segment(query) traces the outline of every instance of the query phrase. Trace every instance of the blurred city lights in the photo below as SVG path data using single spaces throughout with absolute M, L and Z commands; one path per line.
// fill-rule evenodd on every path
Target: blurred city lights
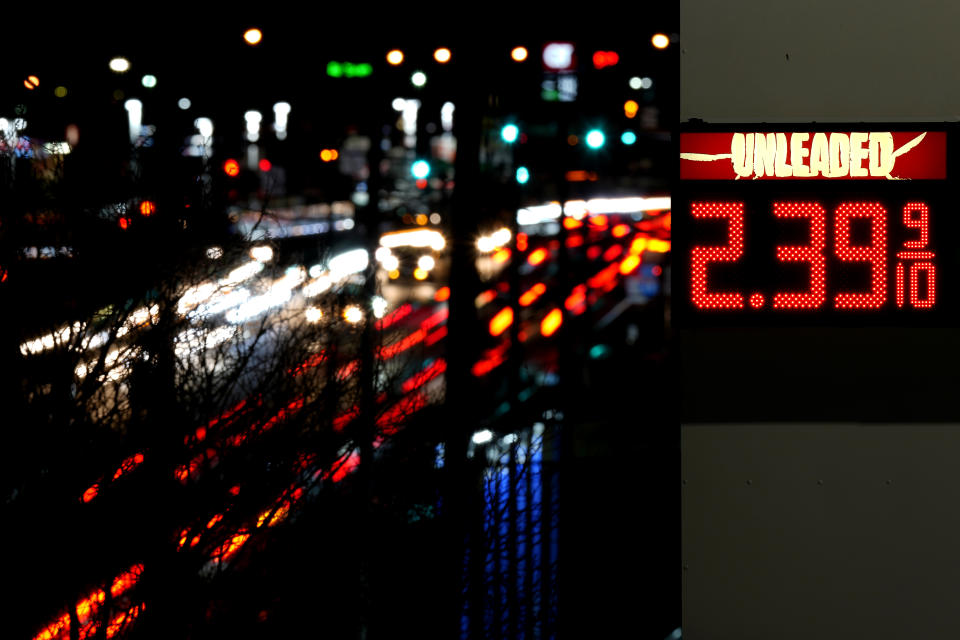
M 425 280 L 429 275 L 427 271 L 417 266 L 413 273 L 415 279 L 420 280 Z
M 115 57 L 109 61 L 109 68 L 113 71 L 117 73 L 123 73 L 129 70 L 130 66 L 130 62 L 126 59 L 122 57 Z
M 430 175 L 430 166 L 428 162 L 424 160 L 416 160 L 411 167 L 411 172 L 414 177 L 418 179 L 424 179 Z
M 514 61 L 518 62 L 522 62 L 526 60 L 528 56 L 528 52 L 526 48 L 521 46 L 519 46 L 512 49 L 511 53 L 511 57 Z
M 530 175 L 529 170 L 523 166 L 519 166 L 516 171 L 516 178 L 517 182 L 521 184 L 525 184 L 529 181 Z
M 572 134 L 567 137 L 567 142 L 570 146 L 574 146 L 578 144 L 579 140 L 578 136 Z
M 403 111 L 406 105 L 406 101 L 404 98 L 398 97 L 394 98 L 391 104 L 393 109 L 397 111 Z
M 324 162 L 329 162 L 333 161 L 337 159 L 339 155 L 338 151 L 334 149 L 322 149 L 319 155 L 320 159 Z
M 426 83 L 427 79 L 426 74 L 421 71 L 417 71 L 412 74 L 411 79 L 412 84 L 417 87 L 423 87 Z
M 654 47 L 659 49 L 663 49 L 667 47 L 670 43 L 669 37 L 661 33 L 657 33 L 652 37 L 651 41 Z
M 484 444 L 490 442 L 493 438 L 493 434 L 490 430 L 484 429 L 473 434 L 472 439 L 474 444 Z
M 38 77 L 34 75 L 29 75 L 24 81 L 24 85 L 28 90 L 32 90 L 39 86 L 39 81 Z
M 274 114 L 274 129 L 278 139 L 282 140 L 286 138 L 287 132 L 288 117 L 291 110 L 290 104 L 286 102 L 279 102 L 274 104 L 273 108 Z
M 355 324 L 363 320 L 363 312 L 357 305 L 349 305 L 343 309 L 343 317 L 348 323 Z
M 128 113 L 129 136 L 131 143 L 135 143 L 140 136 L 142 127 L 142 110 L 143 106 L 140 100 L 134 98 L 126 101 L 123 105 Z
M 386 59 L 388 63 L 395 66 L 401 64 L 404 58 L 404 54 L 399 50 L 395 49 L 388 52 L 386 56 Z
M 258 262 L 263 263 L 272 260 L 274 253 L 273 249 L 269 246 L 265 245 L 259 245 L 261 246 L 253 247 L 250 251 L 250 256 Z
M 440 224 L 440 223 L 442 219 L 441 215 L 438 213 L 432 213 L 429 217 L 429 222 L 436 225 L 436 224 Z
M 635 90 L 639 90 L 642 86 L 642 78 L 635 76 L 630 78 L 629 83 L 630 88 Z
M 259 138 L 260 124 L 262 120 L 262 114 L 258 111 L 252 110 L 246 112 L 244 116 L 246 123 L 246 137 L 251 142 L 256 142 Z
M 267 158 L 261 158 L 258 163 L 258 167 L 261 171 L 265 172 L 269 172 L 272 168 L 272 164 Z
M 598 129 L 591 129 L 586 136 L 586 142 L 589 147 L 593 149 L 599 149 L 605 144 L 605 135 Z
M 442 63 L 447 63 L 451 58 L 451 51 L 447 48 L 437 48 L 434 53 L 434 58 L 437 62 Z
M 422 255 L 418 260 L 417 264 L 419 268 L 427 271 L 432 270 L 435 266 L 435 260 L 432 256 L 428 255 Z
M 639 109 L 639 105 L 636 101 L 632 100 L 628 100 L 623 105 L 625 117 L 632 119 L 636 116 Z
M 245 31 L 243 35 L 244 40 L 250 45 L 256 45 L 261 42 L 262 38 L 262 33 L 259 29 L 255 28 L 250 28 Z
M 516 124 L 508 124 L 501 128 L 501 137 L 504 141 L 508 143 L 512 143 L 516 141 L 519 135 L 519 130 Z
M 157 83 L 157 79 L 154 75 L 149 74 L 142 76 L 141 83 L 145 88 L 154 88 Z
M 631 145 L 635 143 L 637 139 L 636 135 L 632 130 L 627 130 L 622 133 L 621 138 L 621 142 L 626 145 Z
M 236 177 L 240 172 L 240 166 L 237 160 L 231 158 L 226 160 L 223 165 L 223 169 L 226 175 L 232 177 Z
M 376 318 L 383 318 L 386 313 L 388 305 L 387 300 L 380 296 L 374 296 L 371 302 L 371 306 L 373 314 Z
M 194 125 L 197 129 L 200 135 L 206 138 L 211 138 L 214 130 L 213 123 L 211 119 L 205 117 L 201 117 L 194 120 Z
M 453 125 L 453 118 L 455 107 L 452 102 L 445 102 L 441 108 L 441 124 L 444 131 L 452 131 Z M 393 106 L 396 110 L 396 105 Z
M 149 216 L 153 214 L 156 210 L 156 205 L 154 202 L 147 200 L 141 202 L 139 207 L 140 211 L 143 216 Z
M 191 106 L 191 102 L 188 98 L 184 97 L 179 99 L 177 105 L 182 110 L 188 110 Z
M 62 86 L 57 86 L 54 90 L 54 95 L 59 98 L 62 98 L 66 96 L 68 92 L 66 87 Z
M 429 229 L 412 229 L 386 233 L 381 236 L 380 243 L 381 246 L 391 248 L 404 246 L 417 247 L 430 247 L 436 251 L 440 251 L 445 247 L 446 243 L 445 239 L 441 233 L 437 231 Z
M 307 322 L 311 323 L 315 323 L 321 320 L 323 316 L 322 310 L 316 307 L 310 307 L 305 310 L 305 315 Z
M 646 89 L 647 89 L 651 88 L 653 83 L 651 78 L 647 77 L 643 77 L 641 80 L 641 88 Z

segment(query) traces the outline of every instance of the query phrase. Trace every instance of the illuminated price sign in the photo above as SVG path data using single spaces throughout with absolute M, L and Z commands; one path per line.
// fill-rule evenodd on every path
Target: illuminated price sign
M 674 310 L 680 325 L 788 324 L 793 325 L 945 324 L 958 307 L 956 286 L 958 222 L 948 183 L 947 127 L 927 131 L 918 124 L 901 131 L 874 125 L 862 130 L 812 125 L 777 131 L 766 126 L 680 133 L 680 187 L 674 211 Z

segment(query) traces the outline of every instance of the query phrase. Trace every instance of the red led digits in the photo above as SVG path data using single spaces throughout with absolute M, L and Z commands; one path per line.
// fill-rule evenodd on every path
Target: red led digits
M 808 263 L 810 267 L 810 284 L 808 292 L 798 293 L 774 293 L 773 305 L 774 309 L 813 309 L 821 307 L 826 300 L 826 256 L 824 252 L 826 248 L 826 212 L 820 204 L 812 202 L 776 202 L 773 206 L 775 216 L 779 218 L 808 218 L 810 225 L 810 244 L 801 246 L 778 246 L 776 250 L 777 260 L 789 263 L 795 262 Z
M 907 228 L 918 229 L 920 233 L 919 239 L 904 241 L 903 249 L 897 253 L 896 276 L 896 304 L 901 308 L 905 305 L 904 274 L 907 268 L 903 261 L 919 261 L 909 264 L 909 284 L 910 288 L 909 301 L 912 308 L 928 309 L 934 306 L 936 298 L 936 270 L 933 261 L 936 253 L 926 249 L 929 242 L 929 208 L 924 202 L 907 202 L 903 209 L 903 223 Z M 925 295 L 921 299 L 919 286 L 921 271 L 925 277 Z M 913 212 L 918 214 L 915 218 Z
M 920 233 L 920 239 L 904 241 L 904 249 L 925 249 L 929 241 L 929 209 L 925 203 L 921 202 L 909 202 L 904 205 L 903 214 L 903 221 L 905 226 L 912 229 L 919 229 Z M 910 213 L 915 211 L 919 214 L 915 219 Z
M 744 227 L 743 202 L 703 202 L 691 204 L 692 217 L 699 219 L 728 218 L 727 241 L 727 246 L 694 246 L 691 256 L 691 298 L 694 305 L 701 309 L 742 309 L 744 305 L 743 295 L 734 292 L 716 293 L 708 292 L 707 269 L 709 263 L 726 262 L 736 262 L 742 256 L 744 243 L 743 233 Z
M 838 293 L 835 298 L 835 307 L 839 309 L 873 309 L 881 307 L 886 301 L 887 266 L 886 261 L 887 237 L 886 226 L 886 210 L 878 203 L 848 203 L 841 204 L 836 210 L 834 215 L 835 235 L 835 253 L 840 260 L 847 262 L 867 262 L 871 264 L 871 293 Z M 855 218 L 869 218 L 871 223 L 871 241 L 869 246 L 851 246 L 850 222 Z

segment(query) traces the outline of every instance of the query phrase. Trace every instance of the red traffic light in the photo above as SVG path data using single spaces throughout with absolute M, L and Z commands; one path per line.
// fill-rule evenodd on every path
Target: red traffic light
M 615 66 L 619 61 L 619 55 L 613 51 L 598 51 L 593 54 L 593 63 L 596 69 L 601 69 L 610 66 Z

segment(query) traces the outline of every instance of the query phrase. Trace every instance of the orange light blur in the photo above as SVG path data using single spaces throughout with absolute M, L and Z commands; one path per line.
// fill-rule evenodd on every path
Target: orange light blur
M 230 158 L 225 161 L 223 165 L 223 169 L 226 174 L 231 177 L 236 177 L 240 172 L 240 166 L 237 160 Z
M 227 560 L 238 552 L 245 542 L 250 538 L 250 534 L 246 533 L 237 533 L 221 545 L 214 553 L 214 557 L 218 558 L 221 562 Z
M 520 231 L 516 236 L 516 249 L 521 252 L 526 250 L 528 247 L 528 235 Z
M 607 227 L 608 223 L 608 219 L 606 215 L 601 214 L 599 215 L 591 216 L 589 219 L 589 223 L 594 226 L 601 228 Z
M 117 597 L 135 585 L 143 571 L 143 564 L 135 564 L 127 571 L 122 573 L 114 579 L 110 589 L 110 592 L 113 597 Z
M 610 246 L 603 254 L 604 261 L 609 262 L 613 260 L 618 257 L 623 251 L 623 247 L 619 244 Z
M 211 518 L 206 525 L 207 530 L 212 528 L 223 519 L 223 515 L 218 513 Z
M 638 255 L 642 253 L 647 247 L 648 238 L 643 236 L 635 238 L 629 247 L 629 253 Z
M 439 289 L 435 292 L 434 299 L 435 301 L 440 302 L 447 301 L 450 296 L 450 286 L 444 286 Z
M 567 141 L 570 146 L 574 146 L 578 144 L 579 140 L 578 136 L 572 134 L 568 136 Z
M 395 49 L 388 52 L 386 56 L 386 59 L 388 63 L 395 66 L 401 64 L 404 59 L 404 54 L 399 50 Z
M 339 152 L 335 149 L 322 149 L 319 155 L 320 159 L 324 162 L 330 162 L 336 160 L 339 156 Z
M 598 181 L 598 174 L 595 172 L 590 172 L 583 170 L 572 170 L 566 172 L 565 177 L 566 181 L 571 182 Z
M 554 334 L 560 327 L 563 321 L 563 315 L 561 310 L 557 308 L 553 308 L 543 319 L 540 326 L 542 335 L 548 337 Z
M 451 51 L 447 48 L 443 47 L 435 50 L 434 55 L 434 59 L 441 64 L 449 62 L 451 58 Z
M 564 228 L 570 230 L 582 227 L 583 222 L 575 218 L 569 217 L 565 217 L 563 220 L 563 224 Z
M 545 261 L 549 254 L 546 249 L 541 247 L 535 250 L 528 256 L 527 260 L 530 265 L 536 266 L 540 264 Z
M 489 331 L 492 336 L 500 336 L 513 323 L 514 315 L 513 309 L 510 307 L 504 307 L 492 318 L 489 324 Z
M 128 228 L 130 222 L 128 218 L 124 217 L 120 217 L 118 220 L 118 223 L 121 229 L 125 229 L 124 230 Z
M 99 484 L 94 484 L 85 491 L 82 496 L 82 500 L 84 503 L 88 503 L 94 499 L 98 495 L 99 489 Z
M 586 286 L 581 284 L 573 289 L 570 296 L 565 300 L 564 305 L 568 311 L 572 311 L 577 307 L 581 305 L 585 302 L 587 289 Z
M 631 273 L 639 266 L 640 262 L 639 256 L 631 254 L 621 262 L 619 270 L 622 275 L 627 275 Z
M 475 301 L 475 305 L 477 308 L 481 308 L 493 300 L 497 297 L 497 293 L 495 289 L 490 289 L 477 295 Z
M 669 37 L 662 33 L 658 33 L 653 36 L 652 37 L 651 41 L 654 47 L 659 49 L 663 49 L 670 45 L 670 41 Z
M 519 46 L 512 49 L 511 53 L 511 57 L 514 61 L 518 62 L 522 62 L 526 60 L 528 56 L 528 51 L 525 47 Z
M 493 263 L 501 264 L 510 259 L 511 253 L 510 249 L 506 248 L 502 248 L 494 253 L 492 256 Z
M 154 202 L 147 200 L 140 202 L 140 211 L 143 216 L 149 216 L 156 211 L 156 205 Z
M 546 291 L 546 287 L 544 283 L 538 283 L 519 296 L 519 304 L 522 306 L 529 306 Z
M 624 236 L 630 233 L 630 226 L 626 224 L 619 224 L 614 226 L 610 233 L 615 237 L 619 238 Z
M 244 32 L 243 37 L 246 42 L 250 45 L 256 45 L 261 42 L 262 38 L 262 33 L 259 29 L 255 28 L 250 28 Z
M 637 102 L 633 100 L 628 100 L 623 104 L 624 112 L 625 116 L 630 119 L 634 118 L 636 116 L 639 109 L 639 106 Z

